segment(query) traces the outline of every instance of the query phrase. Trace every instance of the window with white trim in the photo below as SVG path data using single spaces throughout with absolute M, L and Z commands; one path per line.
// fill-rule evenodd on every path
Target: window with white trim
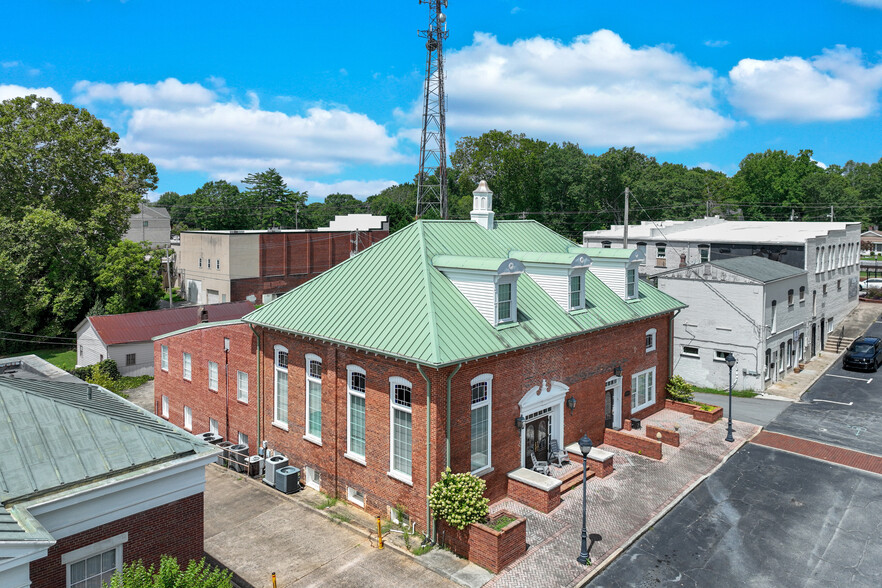
M 510 282 L 504 282 L 496 284 L 496 324 L 513 321 L 514 297 L 514 284 Z
M 241 371 L 237 371 L 237 400 L 241 402 L 248 403 L 248 373 Z
M 683 346 L 682 351 L 682 355 L 692 357 L 699 357 L 699 348 L 692 346 Z
M 244 433 L 240 432 L 238 432 L 238 444 L 243 445 L 249 445 L 248 440 L 248 435 Z
M 602 241 L 601 245 L 603 249 L 604 248 L 611 248 L 611 241 Z
M 321 437 L 322 419 L 321 408 L 322 386 L 321 376 L 322 374 L 322 362 L 321 358 L 313 354 L 306 354 L 306 363 L 306 436 L 320 441 Z
M 411 403 L 412 383 L 399 377 L 390 377 L 390 427 L 391 431 L 390 446 L 390 474 L 411 484 L 412 466 L 412 410 Z
M 771 327 L 771 332 L 776 332 L 777 328 L 777 301 L 772 299 L 771 304 L 771 321 L 770 319 Z
M 637 295 L 637 280 L 636 276 L 637 270 L 632 268 L 626 270 L 626 294 L 627 298 L 635 298 Z
M 209 432 L 214 433 L 212 434 L 218 435 L 219 433 L 219 421 L 213 418 L 209 418 Z
M 666 243 L 656 243 L 656 267 L 666 267 Z
M 806 290 L 805 286 L 801 286 L 799 290 L 799 302 L 802 303 L 805 301 L 805 294 Z
M 650 352 L 656 350 L 656 343 L 657 329 L 653 328 L 646 331 L 645 336 L 645 351 Z
M 347 453 L 351 456 L 359 457 L 363 461 L 365 457 L 366 439 L 366 414 L 365 410 L 366 396 L 366 372 L 358 366 L 350 365 L 347 369 L 347 395 L 348 399 L 347 410 Z
M 822 269 L 822 255 L 820 247 L 816 247 L 816 273 L 820 273 Z
M 288 422 L 288 351 L 285 347 L 277 345 L 274 348 L 274 403 L 273 424 L 280 426 L 287 430 Z
M 655 374 L 656 368 L 654 367 L 642 372 L 632 375 L 631 409 L 633 413 L 637 412 L 654 404 L 656 399 L 655 380 Z
M 168 396 L 163 395 L 161 398 L 161 416 L 165 418 L 169 418 L 169 400 Z
M 725 362 L 727 358 L 731 353 L 730 351 L 724 351 L 716 350 L 715 353 L 714 357 L 714 361 L 718 361 Z
M 491 466 L 491 420 L 492 382 L 493 376 L 489 374 L 483 374 L 471 380 L 471 471 L 474 473 Z
M 698 245 L 699 252 L 700 262 L 705 263 L 709 261 L 710 251 L 710 246 L 706 244 Z
M 788 306 L 793 306 L 794 304 L 794 291 L 793 289 L 789 289 L 787 294 Z
M 161 370 L 167 372 L 169 368 L 168 353 L 168 346 L 164 345 L 161 345 Z
M 363 507 L 365 506 L 365 496 L 363 492 L 351 487 L 347 487 L 347 499 L 357 505 Z
M 210 361 L 208 363 L 208 387 L 210 391 L 218 392 L 218 363 Z
M 191 380 L 192 374 L 191 357 L 190 353 L 183 353 L 183 380 Z
M 571 275 L 569 279 L 569 310 L 575 310 L 579 309 L 584 306 L 583 287 L 584 281 L 582 275 L 577 274 L 575 275 Z
M 187 430 L 192 430 L 192 410 L 190 406 L 185 406 L 183 411 L 184 421 L 184 428 Z
M 66 566 L 66 588 L 84 588 L 99 587 L 105 584 L 109 585 L 113 574 L 122 569 L 123 557 L 123 546 L 128 540 L 128 532 L 118 535 L 79 549 L 61 555 L 61 563 Z
M 771 376 L 771 349 L 767 348 L 765 351 L 765 365 L 764 376 L 766 380 L 769 380 Z

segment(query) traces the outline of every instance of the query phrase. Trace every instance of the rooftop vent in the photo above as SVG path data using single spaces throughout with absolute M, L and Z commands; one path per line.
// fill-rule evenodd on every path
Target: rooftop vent
M 475 222 L 484 228 L 490 230 L 495 227 L 494 214 L 492 207 L 492 198 L 493 194 L 485 180 L 481 180 L 477 188 L 473 193 L 473 209 L 471 212 L 471 220 Z

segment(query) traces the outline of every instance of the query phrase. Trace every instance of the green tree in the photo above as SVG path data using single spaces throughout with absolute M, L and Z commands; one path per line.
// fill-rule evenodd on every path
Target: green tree
M 156 206 L 165 208 L 170 212 L 173 206 L 179 201 L 180 197 L 178 193 L 171 191 L 167 191 L 160 195 L 155 204 Z
M 370 214 L 386 216 L 389 223 L 390 234 L 410 224 L 415 220 L 416 198 L 416 184 L 408 182 L 403 184 L 399 184 L 385 189 L 378 194 L 367 198 L 366 202 L 370 209 Z
M 305 203 L 308 196 L 307 192 L 298 192 L 289 189 L 280 174 L 275 169 L 271 168 L 263 172 L 249 174 L 242 182 L 248 186 L 248 200 L 255 218 L 254 229 L 267 229 L 275 226 L 284 227 L 295 227 L 299 225 L 299 212 L 305 207 Z
M 117 571 L 113 576 L 110 583 L 110 588 L 232 588 L 231 572 L 209 566 L 204 559 L 199 561 L 191 560 L 186 568 L 182 569 L 175 558 L 163 555 L 158 570 L 154 570 L 154 565 L 146 568 L 141 560 L 124 565 L 122 571 Z
M 106 304 L 106 311 L 110 314 L 116 314 L 155 309 L 159 300 L 163 293 L 159 271 L 161 260 L 159 256 L 151 254 L 147 243 L 135 243 L 131 241 L 122 241 L 117 245 L 111 246 L 102 258 L 99 271 L 95 279 L 96 284 L 109 294 Z
M 61 335 L 81 319 L 95 294 L 93 261 L 118 240 L 128 227 L 128 219 L 146 193 L 156 187 L 156 169 L 144 155 L 124 153 L 117 146 L 119 137 L 86 110 L 34 96 L 5 100 L 0 105 L 0 317 L 7 330 L 48 335 Z

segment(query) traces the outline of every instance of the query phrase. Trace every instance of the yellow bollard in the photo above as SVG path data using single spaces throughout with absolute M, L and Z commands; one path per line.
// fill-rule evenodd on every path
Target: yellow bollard
M 276 581 L 276 575 L 274 571 L 272 574 L 272 586 L 273 588 L 277 588 Z
M 382 550 L 383 548 L 383 542 L 381 522 L 381 519 L 378 515 L 376 518 L 377 523 L 378 541 L 378 548 Z

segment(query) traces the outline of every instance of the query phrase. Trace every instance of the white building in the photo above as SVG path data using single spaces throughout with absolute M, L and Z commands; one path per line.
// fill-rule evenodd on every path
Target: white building
M 807 272 L 807 304 L 810 314 L 806 345 L 808 358 L 823 349 L 827 336 L 834 333 L 842 319 L 858 305 L 861 224 L 856 222 L 786 222 L 728 221 L 715 216 L 689 221 L 646 222 L 628 227 L 628 245 L 645 252 L 646 262 L 640 267 L 642 276 L 651 276 L 680 267 L 746 256 L 761 256 Z M 614 225 L 608 230 L 583 232 L 583 244 L 587 247 L 623 247 L 623 225 Z
M 163 248 L 169 245 L 171 233 L 170 229 L 171 225 L 169 211 L 162 207 L 153 207 L 140 202 L 138 212 L 130 216 L 129 228 L 121 239 L 137 242 L 147 241 L 154 247 Z
M 733 373 L 733 389 L 760 391 L 790 371 L 811 353 L 811 303 L 808 297 L 808 272 L 757 256 L 750 256 L 716 261 L 676 269 L 654 276 L 658 289 L 689 305 L 674 318 L 674 336 L 673 373 L 698 386 L 727 389 L 729 376 L 725 358 L 730 352 L 737 360 Z

